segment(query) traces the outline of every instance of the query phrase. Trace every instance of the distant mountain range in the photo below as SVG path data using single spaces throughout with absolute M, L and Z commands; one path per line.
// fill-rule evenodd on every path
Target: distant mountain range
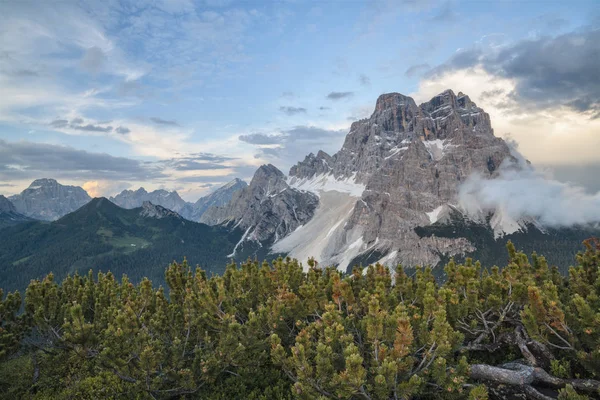
M 223 205 L 230 201 L 235 192 L 247 186 L 246 182 L 240 179 L 236 178 L 206 196 L 200 198 L 194 203 L 185 202 L 176 191 L 169 192 L 165 190 L 156 190 L 148 193 L 143 187 L 135 191 L 125 190 L 116 196 L 109 199 L 121 207 L 129 209 L 139 207 L 146 201 L 162 206 L 178 213 L 183 217 L 189 220 L 199 222 L 202 215 L 209 207 Z
M 124 272 L 135 282 L 145 276 L 158 283 L 164 282 L 164 270 L 173 260 L 182 261 L 185 256 L 192 267 L 198 264 L 210 273 L 222 273 L 229 260 L 229 256 L 243 233 L 239 230 L 230 230 L 220 227 L 213 227 L 183 219 L 180 215 L 163 207 L 146 202 L 140 208 L 122 209 L 105 198 L 95 198 L 79 209 L 53 222 L 31 221 L 5 228 L 0 233 L 0 287 L 6 290 L 24 289 L 31 279 L 39 278 L 52 271 L 59 280 L 68 273 L 87 273 L 88 269 L 113 272 L 118 280 Z
M 3 195 L 6 211 L 0 208 L 0 217 L 0 229 L 5 225 L 11 225 L 10 220 L 16 222 L 23 220 L 23 216 L 36 220 L 53 221 L 65 215 L 78 209 L 89 202 L 91 198 L 82 187 L 62 185 L 54 179 L 44 178 L 33 181 L 30 186 L 19 194 L 11 196 L 7 199 Z M 184 201 L 175 190 L 171 192 L 161 189 L 149 192 L 142 188 L 135 190 L 125 190 L 114 197 L 110 197 L 110 201 L 123 208 L 130 209 L 140 207 L 146 201 L 159 205 L 176 212 L 188 220 L 199 221 L 203 213 L 211 206 L 226 204 L 235 192 L 247 186 L 246 182 L 236 178 L 223 186 L 199 199 L 194 203 Z M 11 213 L 16 215 L 9 216 L 7 201 L 11 204 Z

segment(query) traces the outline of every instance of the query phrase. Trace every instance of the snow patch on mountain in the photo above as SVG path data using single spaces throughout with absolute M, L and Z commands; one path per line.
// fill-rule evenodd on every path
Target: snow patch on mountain
M 356 173 L 354 173 L 348 178 L 339 180 L 334 177 L 332 173 L 316 175 L 310 178 L 306 178 L 300 179 L 296 177 L 289 177 L 288 182 L 289 186 L 299 190 L 311 192 L 319 196 L 324 192 L 335 191 L 341 193 L 346 193 L 353 197 L 360 197 L 366 188 L 365 185 L 356 182 Z
M 428 140 L 422 141 L 431 157 L 434 161 L 438 161 L 443 158 L 447 150 L 453 147 L 458 147 L 457 145 L 453 145 L 449 142 L 452 140 L 440 139 L 433 140 Z
M 276 253 L 281 252 L 286 253 L 304 263 L 311 257 L 324 265 L 336 264 L 340 270 L 345 270 L 352 259 L 361 253 L 362 243 L 357 242 L 362 239 L 362 234 L 358 235 L 354 232 L 348 232 L 344 228 L 354 209 L 357 198 L 350 193 L 332 190 L 320 192 L 319 204 L 313 217 L 310 221 L 273 245 L 272 251 Z
M 444 205 L 442 205 L 435 208 L 435 209 L 430 212 L 427 212 L 426 214 L 429 218 L 431 224 L 432 224 L 438 221 L 440 215 L 444 208 Z

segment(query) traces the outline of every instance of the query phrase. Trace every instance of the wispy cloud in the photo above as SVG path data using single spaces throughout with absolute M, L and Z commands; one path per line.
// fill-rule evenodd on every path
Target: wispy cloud
M 304 108 L 302 107 L 284 106 L 280 106 L 279 110 L 284 113 L 291 116 L 298 114 L 304 114 L 308 111 Z
M 326 97 L 327 99 L 337 101 L 335 100 L 345 99 L 353 96 L 354 94 L 354 92 L 339 92 L 333 91 L 335 92 L 330 92 Z
M 151 117 L 150 120 L 156 124 L 160 125 L 179 126 L 179 124 L 177 121 L 173 120 L 165 120 L 158 117 Z

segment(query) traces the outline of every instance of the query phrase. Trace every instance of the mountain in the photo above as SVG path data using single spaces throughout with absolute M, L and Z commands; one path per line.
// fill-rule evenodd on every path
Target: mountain
M 15 225 L 20 223 L 30 221 L 34 220 L 22 214 L 18 213 L 15 207 L 10 200 L 9 200 L 4 196 L 0 194 L 0 229 L 9 226 Z
M 52 222 L 39 221 L 21 224 L 3 229 L 0 244 L 0 287 L 6 290 L 23 289 L 31 279 L 39 278 L 52 271 L 59 280 L 69 273 L 77 272 L 86 274 L 89 269 L 113 272 L 118 280 L 124 272 L 135 282 L 145 276 L 160 283 L 164 281 L 164 269 L 171 262 L 186 257 L 192 267 L 197 264 L 209 272 L 221 273 L 228 262 L 230 254 L 242 235 L 240 230 L 233 231 L 185 220 L 176 213 L 160 206 L 145 202 L 141 208 L 122 209 L 105 198 L 96 198 L 76 211 Z
M 124 190 L 116 196 L 110 198 L 110 201 L 123 208 L 130 209 L 141 207 L 143 203 L 147 201 L 153 204 L 162 206 L 172 211 L 179 212 L 185 208 L 187 204 L 179 195 L 175 190 L 171 192 L 161 189 L 148 192 L 142 187 L 134 191 L 130 190 Z
M 176 191 L 169 192 L 165 190 L 156 190 L 148 193 L 144 188 L 140 188 L 134 191 L 130 190 L 124 190 L 116 196 L 110 198 L 110 201 L 123 208 L 130 209 L 140 207 L 146 202 L 150 202 L 155 205 L 159 205 L 165 208 L 176 212 L 186 219 L 198 222 L 205 211 L 212 206 L 222 206 L 231 200 L 233 194 L 237 191 L 247 186 L 246 182 L 236 178 L 207 196 L 202 197 L 194 203 L 190 203 L 183 200 Z
M 44 178 L 33 181 L 30 186 L 19 194 L 9 197 L 18 212 L 26 216 L 36 219 L 50 221 L 55 220 L 71 212 L 76 210 L 90 201 L 91 199 L 85 190 L 77 186 L 72 186 L 62 185 L 53 179 Z
M 381 262 L 390 265 L 401 263 L 408 266 L 429 264 L 434 265 L 449 257 L 475 254 L 484 243 L 468 233 L 471 226 L 486 230 L 486 236 L 499 245 L 512 236 L 518 242 L 537 235 L 541 241 L 553 237 L 530 217 L 516 221 L 500 210 L 467 218 L 458 210 L 460 185 L 474 172 L 487 180 L 499 177 L 501 167 L 519 169 L 528 167 L 504 141 L 494 135 L 489 115 L 466 95 L 448 90 L 419 105 L 411 98 L 398 93 L 390 93 L 379 96 L 371 117 L 353 123 L 341 149 L 332 156 L 320 150 L 316 155 L 310 154 L 291 169 L 287 178 L 273 166 L 261 167 L 257 173 L 263 178 L 252 183 L 225 207 L 209 208 L 202 219 L 205 223 L 245 227 L 244 241 L 259 241 L 274 252 L 288 254 L 303 261 L 312 256 L 325 265 L 333 264 L 344 270 L 357 263 Z M 590 232 L 585 229 L 577 230 L 577 234 L 568 234 L 572 250 L 580 248 L 580 239 Z M 279 191 L 293 193 L 296 201 L 285 199 L 286 208 L 273 207 L 272 203 L 280 196 Z M 468 221 L 456 227 L 455 209 Z M 303 219 L 290 218 L 290 208 Z M 428 231 L 418 229 L 434 225 L 438 228 Z M 257 217 L 262 213 L 266 215 L 265 222 Z
M 188 212 L 183 214 L 185 218 L 195 221 L 200 221 L 201 217 L 208 208 L 215 206 L 222 206 L 228 203 L 236 192 L 248 186 L 246 182 L 240 179 L 236 178 L 235 179 L 206 196 L 199 198 L 190 208 Z
M 318 197 L 311 193 L 298 190 L 289 186 L 283 173 L 272 164 L 261 166 L 256 172 L 248 186 L 234 193 L 230 202 L 222 206 L 212 206 L 202 216 L 200 221 L 212 225 L 223 225 L 245 231 L 239 245 L 246 241 L 250 241 L 262 246 L 263 243 L 270 244 L 288 235 L 310 220 L 318 204 Z M 233 255 L 240 247 L 236 246 Z

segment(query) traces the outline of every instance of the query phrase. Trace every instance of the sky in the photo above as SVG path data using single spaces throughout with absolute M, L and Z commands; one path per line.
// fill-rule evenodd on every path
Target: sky
M 380 93 L 399 92 L 423 102 L 447 89 L 464 92 L 490 115 L 495 133 L 509 141 L 544 174 L 564 182 L 573 182 L 592 194 L 600 190 L 600 22 L 600 4 L 596 1 L 442 1 L 422 0 L 368 1 L 288 1 L 168 0 L 129 1 L 7 0 L 0 1 L 0 194 L 10 195 L 20 192 L 35 179 L 45 177 L 84 187 L 93 196 L 110 196 L 128 188 L 177 190 L 184 199 L 192 201 L 237 176 L 249 181 L 258 165 L 270 162 L 285 172 L 311 152 L 323 150 L 333 155 L 340 148 L 352 122 L 370 116 Z

